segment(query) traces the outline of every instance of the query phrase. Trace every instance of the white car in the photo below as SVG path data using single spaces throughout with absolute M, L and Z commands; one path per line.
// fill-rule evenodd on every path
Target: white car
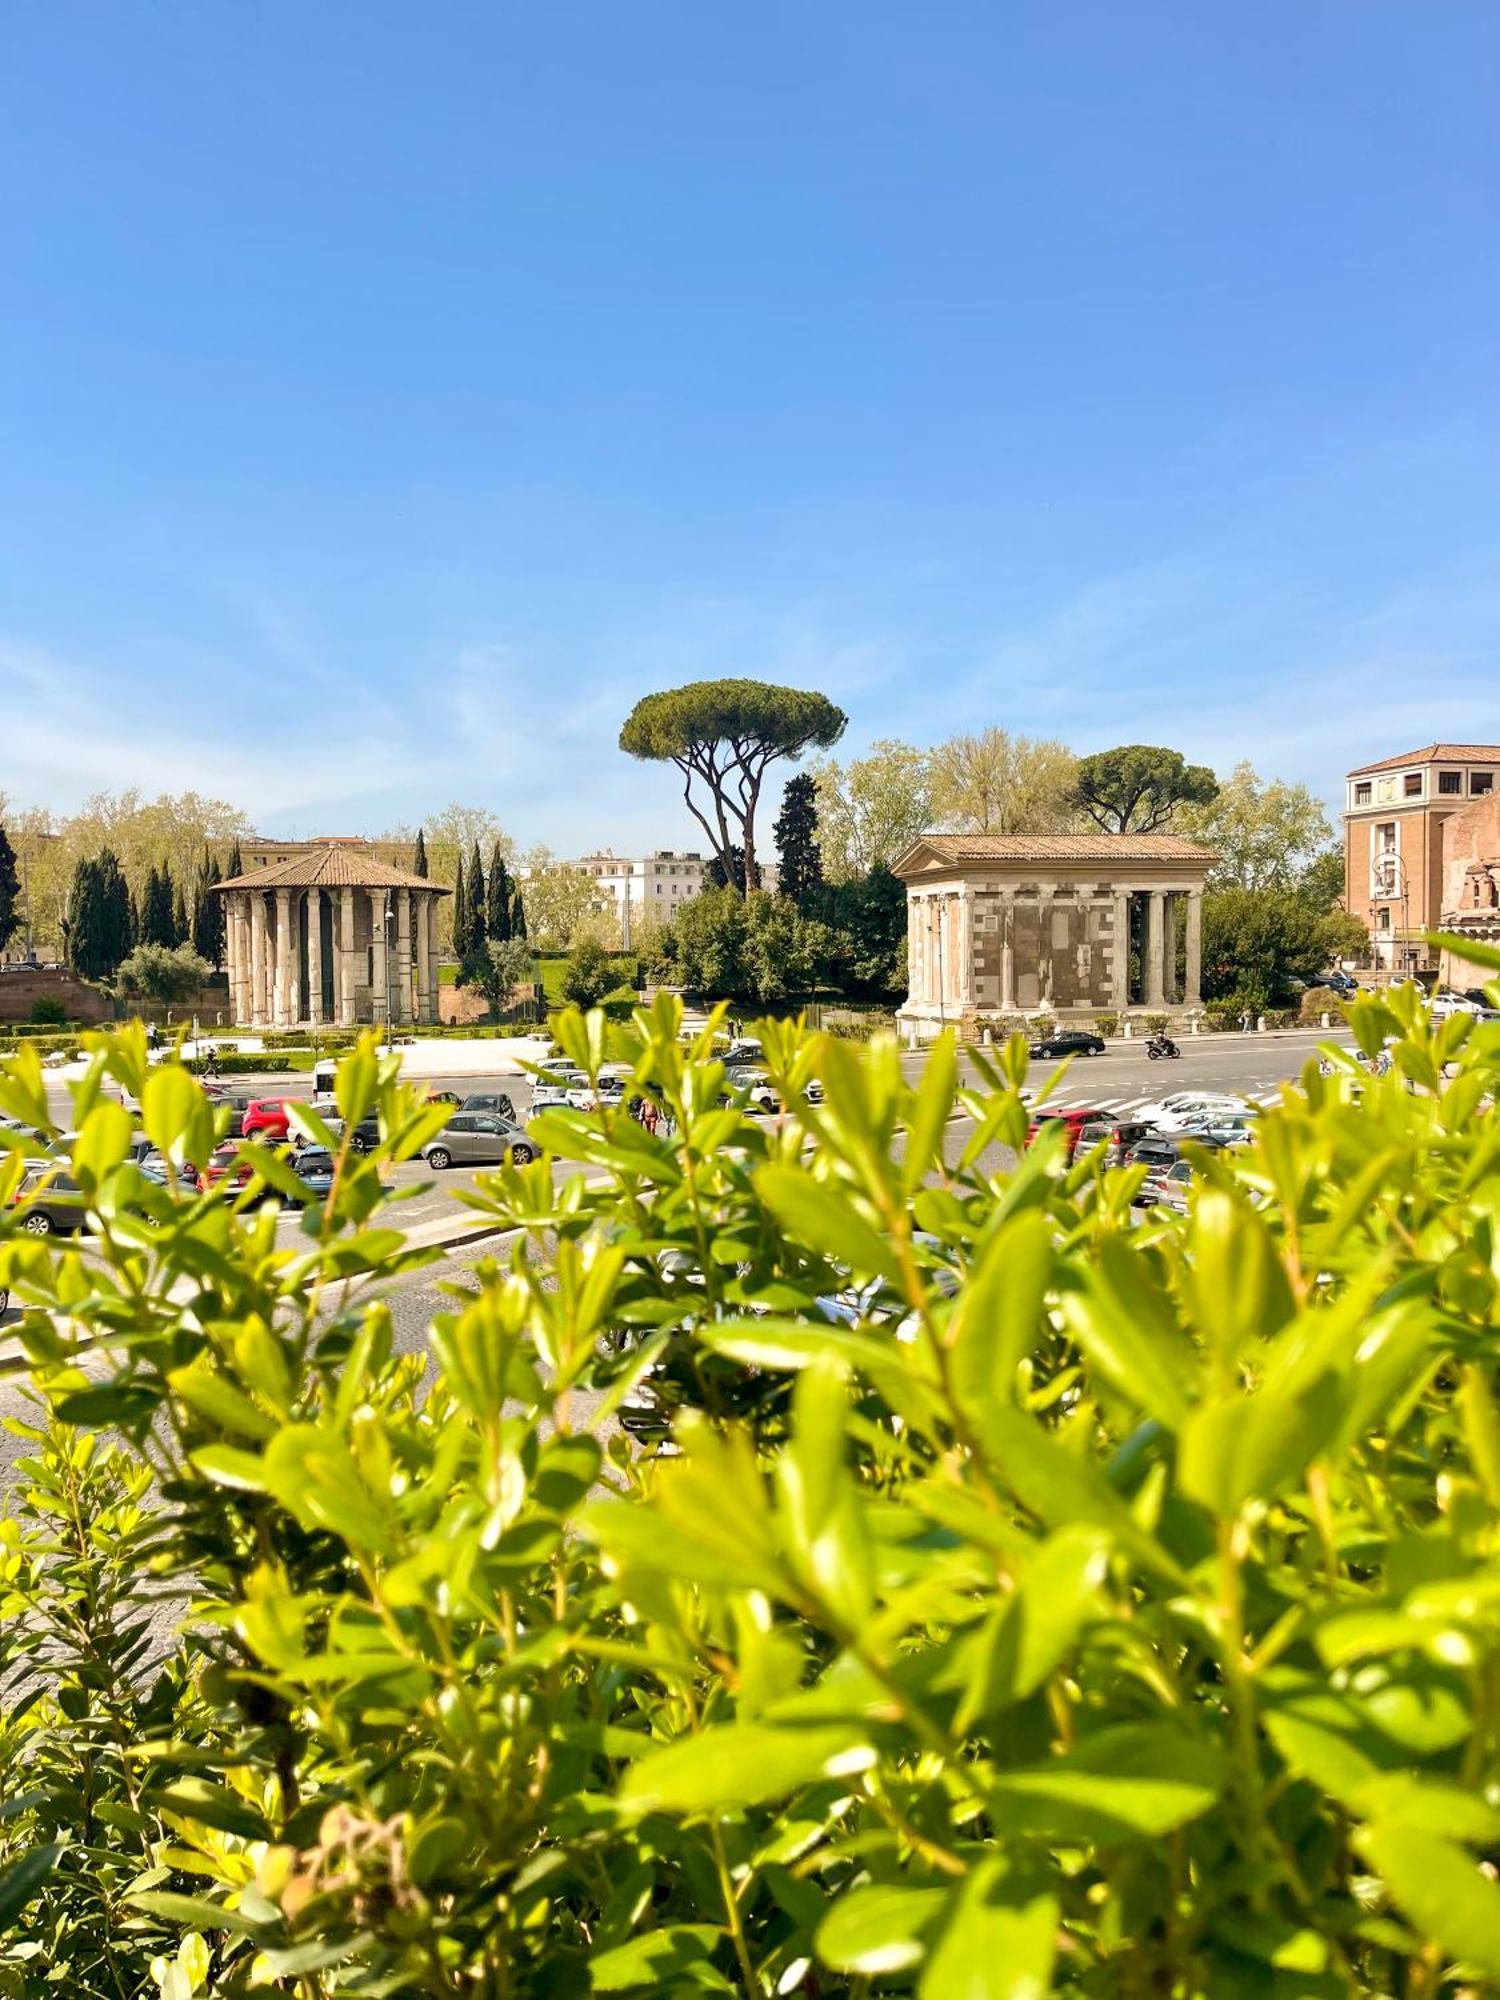
M 1249 1115 L 1252 1107 L 1242 1098 L 1227 1094 L 1183 1091 L 1138 1108 L 1132 1114 L 1133 1118 L 1167 1131 L 1180 1131 Z
M 1478 1021 L 1493 1021 L 1500 1018 L 1500 1012 L 1460 995 L 1449 993 L 1442 993 L 1435 996 L 1430 1003 L 1431 1014 L 1435 1020 L 1444 1020 L 1458 1014 L 1469 1014 Z

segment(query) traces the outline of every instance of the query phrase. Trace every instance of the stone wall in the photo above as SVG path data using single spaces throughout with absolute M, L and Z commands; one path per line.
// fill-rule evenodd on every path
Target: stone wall
M 0 1022 L 25 1022 L 30 1019 L 32 1007 L 39 1000 L 55 1001 L 61 1004 L 70 1020 L 97 1023 L 112 1018 L 111 1000 L 101 989 L 82 980 L 60 967 L 8 966 L 0 970 Z

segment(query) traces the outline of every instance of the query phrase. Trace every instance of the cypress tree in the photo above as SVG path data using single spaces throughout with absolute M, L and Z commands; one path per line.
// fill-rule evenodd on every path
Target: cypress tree
M 511 884 L 498 840 L 492 846 L 486 901 L 486 931 L 489 941 L 502 942 L 511 937 Z
M 189 941 L 191 935 L 189 914 L 184 889 L 180 884 L 176 889 L 173 904 L 173 947 L 179 946 Z
M 77 975 L 86 979 L 104 979 L 114 970 L 109 937 L 109 914 L 100 859 L 89 857 L 77 861 L 70 890 L 66 921 L 66 943 L 68 964 Z
M 514 883 L 510 909 L 510 934 L 512 938 L 526 940 L 528 935 L 526 915 L 521 886 L 518 880 Z
M 153 866 L 148 874 L 141 905 L 140 942 L 170 947 L 174 944 L 173 888 L 169 868 L 159 869 Z
M 467 954 L 469 947 L 468 895 L 462 853 L 457 858 L 452 915 L 452 946 L 454 957 L 461 963 Z
M 413 852 L 412 865 L 412 872 L 420 878 L 427 879 L 429 870 L 423 829 L 419 827 Z
M 815 781 L 809 773 L 798 773 L 787 782 L 779 815 L 775 823 L 774 836 L 780 863 L 779 891 L 800 905 L 808 895 L 823 883 L 823 874 L 818 836 L 818 818 Z
M 476 837 L 472 848 L 468 882 L 469 920 L 468 955 L 482 954 L 485 948 L 487 915 L 486 902 L 486 886 L 479 844 Z
M 226 876 L 221 879 L 233 879 L 244 873 L 240 842 L 236 838 L 229 857 Z
M 224 958 L 225 926 L 222 898 L 211 892 L 222 879 L 216 855 L 206 850 L 196 889 L 192 931 L 194 947 L 215 969 L 221 967 Z
M 141 899 L 126 885 L 125 929 L 131 952 L 141 940 L 142 924 Z
M 4 946 L 20 925 L 18 902 L 20 880 L 14 851 L 2 825 L 0 827 L 0 947 Z
M 132 951 L 136 942 L 135 916 L 128 885 L 113 849 L 104 849 L 97 861 L 101 915 L 101 934 L 110 972 Z

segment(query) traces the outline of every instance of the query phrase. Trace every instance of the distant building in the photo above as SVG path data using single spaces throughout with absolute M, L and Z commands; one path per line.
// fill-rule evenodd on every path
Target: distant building
M 1364 766 L 1348 773 L 1345 822 L 1346 908 L 1369 929 L 1375 966 L 1391 973 L 1433 969 L 1434 960 L 1423 933 L 1439 927 L 1444 905 L 1445 823 L 1472 802 L 1492 797 L 1500 788 L 1500 745 L 1437 743 Z
M 305 840 L 285 839 L 263 836 L 254 836 L 241 842 L 241 861 L 245 872 L 262 867 L 278 866 L 311 854 L 320 854 L 331 848 L 371 850 L 373 844 L 364 836 L 328 836 Z
M 632 929 L 647 912 L 665 921 L 685 902 L 697 896 L 704 888 L 707 863 L 699 853 L 658 850 L 639 858 L 621 857 L 606 849 L 563 864 L 593 878 L 598 887 L 597 908 L 615 915 L 620 922 L 622 942 L 628 945 Z

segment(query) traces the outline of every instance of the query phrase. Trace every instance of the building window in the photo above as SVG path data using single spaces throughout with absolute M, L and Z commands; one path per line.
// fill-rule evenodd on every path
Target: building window
M 1354 802 L 1355 806 L 1371 804 L 1372 800 L 1372 784 L 1368 781 L 1356 783 L 1354 787 Z
M 1422 793 L 1422 774 L 1418 772 L 1404 774 L 1403 785 L 1404 797 L 1419 797 Z
M 1490 772 L 1476 772 L 1470 774 L 1470 792 L 1472 796 L 1487 795 L 1493 791 L 1494 774 Z
M 1443 771 L 1438 774 L 1438 790 L 1441 795 L 1462 795 L 1462 773 L 1455 771 Z

